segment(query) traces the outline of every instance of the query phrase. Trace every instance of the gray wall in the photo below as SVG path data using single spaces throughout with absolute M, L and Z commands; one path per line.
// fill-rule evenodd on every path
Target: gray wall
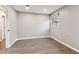
M 62 9 L 63 10 L 58 11 L 59 13 L 60 19 L 59 26 L 57 27 L 52 27 L 51 29 L 51 33 L 50 31 L 51 36 L 56 38 L 64 43 L 65 43 L 74 48 L 79 50 L 79 6 L 68 6 Z
M 9 33 L 9 38 L 8 42 L 9 40 L 9 45 L 12 45 L 16 39 L 17 38 L 16 35 L 16 19 L 17 21 L 16 16 L 16 12 L 11 6 L 7 6 L 8 12 L 8 29 L 10 30 Z
M 17 16 L 18 20 L 17 18 L 17 37 L 20 38 L 25 38 L 34 37 L 47 36 L 49 33 L 49 16 L 47 15 L 36 14 L 30 13 L 18 13 Z

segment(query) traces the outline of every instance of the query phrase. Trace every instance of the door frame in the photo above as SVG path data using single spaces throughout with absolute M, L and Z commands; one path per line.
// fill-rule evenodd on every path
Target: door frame
M 4 13 L 5 13 L 5 25 L 4 25 L 5 27 L 4 32 L 5 30 L 4 36 L 5 34 L 5 48 L 9 48 L 9 38 L 8 25 L 9 24 L 8 17 L 8 11 L 7 6 L 1 5 L 0 6 L 1 7 L 0 10 L 1 11 Z

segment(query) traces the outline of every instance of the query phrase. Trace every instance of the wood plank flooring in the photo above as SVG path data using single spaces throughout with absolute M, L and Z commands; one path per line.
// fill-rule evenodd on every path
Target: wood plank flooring
M 13 46 L 8 49 L 6 49 L 0 50 L 1 55 L 2 53 L 5 54 L 78 54 L 78 53 L 74 51 L 63 45 L 51 38 L 39 38 L 37 39 L 29 39 L 23 40 L 19 40 L 16 42 L 15 43 Z

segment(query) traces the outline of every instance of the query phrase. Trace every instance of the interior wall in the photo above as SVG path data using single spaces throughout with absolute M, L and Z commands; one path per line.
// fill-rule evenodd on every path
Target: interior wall
M 59 21 L 59 26 L 57 27 L 53 27 L 52 25 L 51 29 L 51 33 L 50 31 L 51 36 L 57 38 L 58 40 L 63 42 L 64 43 L 65 43 L 70 46 L 78 50 L 79 50 L 79 6 L 77 5 L 74 6 L 75 5 L 70 6 L 67 6 L 59 11 L 56 12 L 59 12 L 60 22 Z
M 17 13 L 17 19 L 18 17 L 17 22 L 17 37 L 20 38 L 27 38 L 34 37 L 47 36 L 49 35 L 49 16 L 47 15 L 37 14 L 29 13 L 25 13 L 19 12 L 21 13 Z
M 16 35 L 16 23 L 17 17 L 16 16 L 16 12 L 11 6 L 7 6 L 8 12 L 8 29 L 6 29 L 10 31 L 8 31 L 9 33 L 9 39 L 8 42 L 9 40 L 8 44 L 9 42 L 9 47 L 15 42 L 17 38 Z

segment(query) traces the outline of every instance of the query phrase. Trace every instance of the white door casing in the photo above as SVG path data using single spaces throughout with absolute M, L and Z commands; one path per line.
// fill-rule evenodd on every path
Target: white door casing
M 2 23 L 6 23 L 2 25 L 2 31 L 3 31 L 2 35 L 3 35 L 2 37 L 3 39 L 5 34 L 5 48 L 8 48 L 9 46 L 9 33 L 8 29 L 9 25 L 8 27 L 9 23 L 8 18 L 8 11 L 6 7 L 4 6 L 0 6 L 0 10 L 4 15 L 1 16 L 2 20 L 3 19 Z M 5 26 L 5 30 L 4 28 Z M 5 32 L 5 33 L 4 34 L 4 32 Z

